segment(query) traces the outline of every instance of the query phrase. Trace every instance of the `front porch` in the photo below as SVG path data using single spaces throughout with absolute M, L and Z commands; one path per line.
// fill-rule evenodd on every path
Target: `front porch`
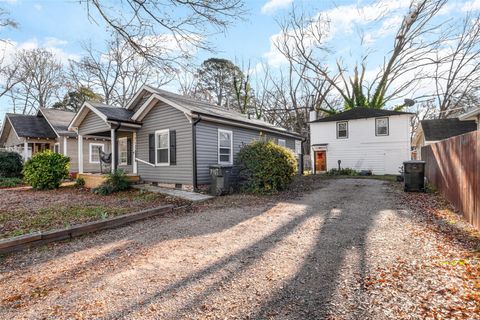
M 107 174 L 95 173 L 79 173 L 77 176 L 78 179 L 83 179 L 85 183 L 84 187 L 91 189 L 91 188 L 95 188 L 99 186 L 104 182 L 105 182 L 107 178 Z M 128 174 L 127 172 L 126 176 L 128 181 L 133 184 L 139 182 L 141 177 L 135 174 Z

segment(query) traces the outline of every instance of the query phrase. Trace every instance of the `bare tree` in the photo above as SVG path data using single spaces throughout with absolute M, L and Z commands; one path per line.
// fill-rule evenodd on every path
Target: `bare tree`
M 35 111 L 39 108 L 43 108 L 47 107 L 62 94 L 64 79 L 64 71 L 61 62 L 56 58 L 54 54 L 44 49 L 34 49 L 30 50 L 22 50 L 16 53 L 11 68 L 11 82 L 17 82 L 15 86 L 11 87 L 7 94 L 12 99 L 13 107 L 15 113 L 29 114 Z
M 326 62 L 325 54 L 333 54 L 326 45 L 329 32 L 329 21 L 327 16 L 319 15 L 312 19 L 303 14 L 293 10 L 290 19 L 280 24 L 282 29 L 282 36 L 277 39 L 276 46 L 288 59 L 306 67 L 315 74 L 322 76 L 344 100 L 345 108 L 349 109 L 358 106 L 376 108 L 382 108 L 389 102 L 405 96 L 410 93 L 421 78 L 424 67 L 433 64 L 431 53 L 435 51 L 442 42 L 438 39 L 428 40 L 429 36 L 439 25 L 431 25 L 432 20 L 448 0 L 425 0 L 417 1 L 413 0 L 410 5 L 409 13 L 405 16 L 396 34 L 392 50 L 381 66 L 380 70 L 374 80 L 369 83 L 365 81 L 366 62 L 368 58 L 368 54 L 363 57 L 360 65 L 353 68 L 353 75 L 348 75 L 349 69 L 343 66 L 341 57 L 337 58 L 336 68 L 330 71 L 330 67 Z M 334 113 L 337 109 L 321 108 L 326 112 Z M 406 80 L 401 78 L 407 74 L 413 74 Z
M 147 84 L 159 87 L 169 82 L 173 79 L 174 75 L 153 65 L 146 59 L 134 51 L 119 37 L 115 37 L 108 42 L 107 51 L 103 52 L 96 50 L 90 45 L 84 45 L 84 49 L 86 54 L 80 61 L 70 61 L 69 70 L 69 78 L 74 87 L 78 87 L 85 86 L 101 94 L 105 103 L 113 105 L 124 106 L 129 101 L 142 85 Z
M 192 48 L 211 49 L 211 45 L 206 40 L 208 35 L 225 30 L 231 22 L 241 18 L 245 13 L 243 0 L 218 0 L 214 1 L 196 0 L 125 0 L 114 4 L 100 0 L 86 0 L 85 3 L 90 19 L 102 21 L 138 54 L 161 65 L 175 63 L 178 57 L 190 57 L 194 51 Z M 174 44 L 175 50 L 166 50 L 166 44 Z M 176 49 L 180 51 L 175 54 Z

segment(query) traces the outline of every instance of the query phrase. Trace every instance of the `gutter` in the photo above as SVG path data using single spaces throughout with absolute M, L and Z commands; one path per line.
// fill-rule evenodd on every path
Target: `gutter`
M 195 191 L 198 189 L 197 168 L 197 156 L 196 135 L 196 126 L 202 119 L 200 115 L 198 115 L 198 118 L 193 121 L 192 124 L 192 161 L 193 173 L 192 171 L 193 177 L 193 191 Z
M 303 150 L 304 144 L 307 140 L 307 138 L 303 138 L 301 141 L 301 151 L 300 156 L 299 171 L 299 175 L 302 176 L 303 176 L 304 168 L 304 157 Z

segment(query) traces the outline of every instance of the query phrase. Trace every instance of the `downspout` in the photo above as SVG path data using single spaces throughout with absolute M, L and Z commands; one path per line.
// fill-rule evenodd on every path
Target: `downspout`
M 303 150 L 304 144 L 307 140 L 307 138 L 303 138 L 301 141 L 301 151 L 300 156 L 299 171 L 299 175 L 302 176 L 304 171 L 304 152 Z
M 117 142 L 118 140 L 117 133 L 120 128 L 122 125 L 122 123 L 118 121 L 117 122 L 117 126 L 114 130 L 115 136 L 115 141 L 113 141 L 111 142 L 116 145 L 114 147 L 115 152 L 116 153 L 111 156 L 115 157 L 115 164 L 114 171 L 116 171 L 118 167 L 118 156 L 117 158 L 118 152 L 118 146 Z
M 196 137 L 196 126 L 202 119 L 200 115 L 198 115 L 198 118 L 193 121 L 192 124 L 192 160 L 193 174 L 193 189 L 195 192 L 198 188 L 197 173 L 197 158 Z

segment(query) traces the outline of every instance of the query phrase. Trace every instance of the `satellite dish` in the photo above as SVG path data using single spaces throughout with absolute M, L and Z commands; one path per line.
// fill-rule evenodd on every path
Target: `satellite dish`
M 408 99 L 404 99 L 404 105 L 409 107 L 413 106 L 416 102 L 414 100 L 410 99 L 406 98 Z

